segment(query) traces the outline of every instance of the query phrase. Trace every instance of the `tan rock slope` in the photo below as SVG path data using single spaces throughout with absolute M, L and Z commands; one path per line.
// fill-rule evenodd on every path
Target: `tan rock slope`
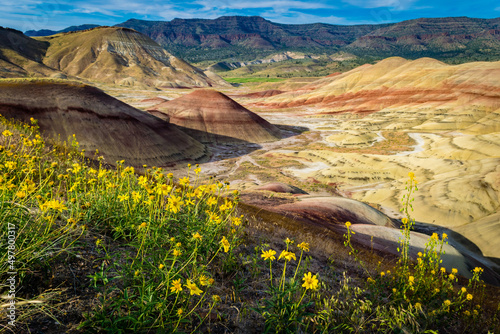
M 285 153 L 285 158 L 298 159 L 310 166 L 321 166 L 321 168 L 289 168 L 284 170 L 301 179 L 313 178 L 321 182 L 338 184 L 341 194 L 366 202 L 378 204 L 384 211 L 394 217 L 398 216 L 408 172 L 414 172 L 419 182 L 419 190 L 415 196 L 413 216 L 417 221 L 444 227 L 459 233 L 476 246 L 480 253 L 500 264 L 500 218 L 500 62 L 477 62 L 451 66 L 426 57 L 411 62 L 402 58 L 392 57 L 373 65 L 364 65 L 353 70 L 336 76 L 324 78 L 304 86 L 292 93 L 285 93 L 260 100 L 261 105 L 280 107 L 297 106 L 299 110 L 319 108 L 318 113 L 311 119 L 320 120 L 336 131 L 327 132 L 322 140 L 294 153 Z M 406 138 L 414 141 L 414 146 L 395 154 L 390 148 L 399 148 Z M 396 132 L 400 138 L 390 139 L 388 135 Z
M 36 80 L 15 79 L 11 80 L 0 80 L 0 114 L 6 117 L 27 121 L 32 117 L 37 119 L 42 133 L 49 137 L 65 141 L 75 133 L 81 149 L 85 149 L 88 156 L 92 158 L 96 149 L 103 155 L 108 163 L 113 164 L 117 161 L 125 160 L 128 165 L 139 166 L 146 164 L 150 166 L 163 166 L 182 161 L 203 160 L 206 156 L 206 149 L 203 145 L 181 131 L 175 126 L 130 106 L 106 94 L 97 88 L 73 82 L 59 82 L 47 80 Z
M 37 38 L 37 40 L 50 44 L 43 59 L 44 64 L 66 74 L 99 82 L 131 86 L 184 87 L 206 87 L 217 86 L 225 82 L 214 74 L 207 75 L 199 69 L 172 55 L 148 37 L 128 28 L 112 27 L 100 27 L 92 29 Z
M 42 62 L 43 57 L 50 43 L 35 40 L 26 36 L 22 32 L 12 29 L 4 28 L 0 27 L 0 78 L 24 77 L 31 75 L 42 76 L 42 77 L 58 75 L 60 72 L 45 65 Z
M 188 94 L 173 100 L 161 103 L 147 110 L 153 113 L 161 112 L 169 116 L 171 123 L 181 126 L 187 133 L 201 142 L 224 143 L 237 143 L 242 141 L 258 143 L 265 142 L 274 141 L 281 138 L 281 133 L 279 129 L 256 114 L 250 111 L 222 93 L 208 89 L 206 90 L 196 90 Z
M 289 107 L 313 104 L 323 108 L 327 113 L 352 112 L 362 114 L 385 110 L 387 114 L 386 124 L 380 124 L 381 129 L 388 126 L 399 128 L 411 127 L 421 130 L 459 130 L 471 133 L 486 133 L 500 131 L 500 62 L 475 62 L 458 65 L 448 65 L 430 58 L 423 58 L 411 61 L 393 56 L 374 65 L 364 65 L 343 74 L 318 80 L 294 92 L 281 94 L 265 100 L 263 104 L 281 107 Z M 412 115 L 404 120 L 405 124 L 394 124 L 393 119 L 402 108 L 412 108 Z

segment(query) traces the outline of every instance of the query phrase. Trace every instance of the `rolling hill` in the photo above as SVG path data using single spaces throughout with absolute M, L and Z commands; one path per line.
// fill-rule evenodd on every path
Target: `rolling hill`
M 205 87 L 216 86 L 225 82 L 221 79 L 217 81 L 208 77 L 203 71 L 170 54 L 150 38 L 131 29 L 116 27 L 99 27 L 93 29 L 37 38 L 42 41 L 50 44 L 43 59 L 43 63 L 66 74 L 99 82 L 133 86 L 186 87 Z
M 116 161 L 125 160 L 126 164 L 139 167 L 145 165 L 163 166 L 182 161 L 199 161 L 208 157 L 205 146 L 184 133 L 175 126 L 132 107 L 108 95 L 96 88 L 81 83 L 41 79 L 7 79 L 0 81 L 0 112 L 3 116 L 29 122 L 30 118 L 37 119 L 42 134 L 50 138 L 65 141 L 74 134 L 89 158 L 93 158 L 96 150 L 105 157 L 106 162 L 113 165 Z

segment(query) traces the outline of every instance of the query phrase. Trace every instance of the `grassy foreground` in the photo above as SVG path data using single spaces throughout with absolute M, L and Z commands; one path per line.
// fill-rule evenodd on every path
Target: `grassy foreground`
M 1 282 L 0 331 L 16 333 L 104 332 L 121 333 L 191 333 L 195 332 L 282 333 L 361 333 L 371 332 L 484 333 L 500 331 L 498 301 L 488 303 L 487 287 L 480 279 L 482 268 L 475 268 L 471 280 L 459 279 L 454 269 L 450 274 L 440 267 L 441 249 L 447 236 L 432 235 L 424 252 L 413 262 L 408 255 L 412 195 L 417 186 L 414 175 L 410 175 L 403 207 L 406 217 L 403 224 L 399 258 L 380 262 L 381 258 L 357 248 L 352 241 L 351 223 L 346 222 L 344 239 L 330 257 L 319 254 L 320 237 L 282 230 L 288 237 L 278 237 L 270 227 L 274 221 L 261 221 L 259 231 L 252 224 L 260 213 L 238 208 L 238 192 L 229 192 L 229 185 L 214 180 L 200 184 L 198 166 L 188 166 L 185 176 L 174 181 L 173 175 L 159 168 L 145 166 L 142 175 L 120 161 L 114 169 L 106 168 L 96 152 L 95 162 L 89 164 L 78 150 L 76 138 L 72 139 L 69 146 L 47 145 L 39 135 L 35 119 L 29 126 L 0 119 L 0 215 L 2 219 L 0 265 Z

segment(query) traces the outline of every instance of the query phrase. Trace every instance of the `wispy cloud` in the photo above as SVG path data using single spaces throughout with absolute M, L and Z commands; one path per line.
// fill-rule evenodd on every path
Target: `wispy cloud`
M 416 0 L 342 0 L 349 4 L 357 7 L 366 8 L 378 8 L 385 7 L 389 8 L 393 10 L 406 10 L 410 9 L 412 5 Z
M 332 9 L 337 7 L 327 3 L 293 0 L 272 1 L 266 0 L 261 0 L 249 1 L 245 0 L 241 1 L 215 0 L 216 1 L 208 0 L 198 0 L 194 2 L 206 9 L 235 9 L 239 10 L 248 9 L 264 9 L 268 8 L 281 9 L 315 9 L 328 8 Z
M 62 29 L 68 26 L 88 23 L 110 25 L 120 23 L 130 18 L 153 20 L 171 20 L 175 18 L 203 18 L 212 19 L 222 16 L 238 15 L 247 16 L 258 15 L 272 21 L 283 23 L 310 23 L 321 22 L 335 24 L 357 24 L 395 22 L 420 17 L 468 16 L 485 18 L 498 16 L 499 9 L 498 0 L 482 0 L 482 5 L 478 6 L 468 0 L 456 0 L 452 8 L 446 0 L 317 0 L 313 1 L 303 0 L 139 0 L 0 0 L 2 11 L 0 18 L 0 25 L 22 30 L 39 29 Z

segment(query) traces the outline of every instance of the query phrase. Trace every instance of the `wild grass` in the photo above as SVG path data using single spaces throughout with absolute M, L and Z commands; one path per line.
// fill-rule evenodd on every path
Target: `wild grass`
M 480 278 L 482 268 L 474 268 L 472 280 L 459 285 L 456 269 L 449 273 L 439 266 L 445 236 L 431 235 L 424 252 L 414 261 L 408 256 L 412 195 L 416 188 L 416 178 L 410 174 L 403 206 L 407 221 L 403 225 L 399 261 L 376 264 L 376 257 L 358 249 L 353 242 L 351 224 L 346 222 L 345 248 L 337 249 L 342 243 L 334 233 L 318 232 L 311 226 L 308 235 L 300 224 L 243 204 L 238 210 L 238 193 L 228 191 L 228 184 L 213 180 L 201 182 L 199 166 L 188 166 L 185 176 L 175 180 L 172 174 L 160 168 L 144 166 L 144 173 L 139 175 L 122 161 L 113 169 L 107 169 L 96 151 L 95 163 L 89 163 L 78 150 L 77 138 L 70 138 L 70 147 L 45 143 L 38 133 L 35 119 L 30 126 L 0 119 L 0 214 L 2 218 L 0 275 L 4 283 L 16 271 L 16 328 L 8 323 L 8 301 L 0 306 L 1 330 L 7 332 L 29 331 L 43 319 L 50 319 L 60 331 L 78 333 L 85 332 L 150 333 L 234 332 L 319 333 L 414 332 L 477 333 L 500 330 L 498 310 L 485 307 L 486 287 Z M 51 288 L 44 282 L 59 274 L 58 265 L 64 265 L 72 258 L 83 258 L 92 253 L 93 260 L 80 286 L 74 285 L 73 289 L 88 287 L 92 306 L 82 309 L 77 325 L 70 329 L 61 324 L 61 314 L 70 300 L 61 299 L 61 287 Z M 15 258 L 9 258 L 8 244 L 11 226 L 15 226 Z M 318 255 L 318 248 L 329 249 L 336 256 L 325 259 Z M 257 217 L 262 218 L 259 231 L 255 233 L 249 223 Z M 0 293 L 8 300 L 9 285 L 3 284 Z M 290 234 L 286 238 L 276 239 L 279 224 L 281 233 Z M 40 287 L 43 291 L 33 292 L 31 287 Z M 84 291 L 75 291 L 76 295 L 84 295 Z

